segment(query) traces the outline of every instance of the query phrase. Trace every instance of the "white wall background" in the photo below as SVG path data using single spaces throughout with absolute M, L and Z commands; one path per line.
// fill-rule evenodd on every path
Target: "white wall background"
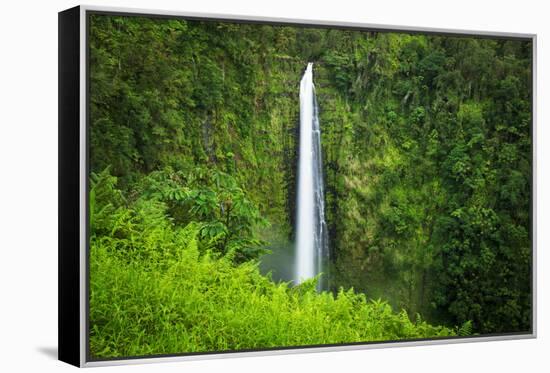
M 3 1 L 0 13 L 0 310 L 0 371 L 7 372 L 27 371 L 32 372 L 68 371 L 73 368 L 56 360 L 57 342 L 57 12 L 80 3 L 73 1 L 14 1 Z M 89 0 L 87 4 L 204 12 L 416 26 L 530 33 L 538 33 L 538 129 L 537 150 L 538 162 L 538 316 L 538 339 L 452 345 L 242 358 L 104 368 L 104 372 L 172 372 L 184 370 L 194 372 L 391 372 L 395 371 L 412 372 L 550 372 L 549 308 L 548 303 L 550 262 L 546 250 L 549 241 L 550 201 L 545 192 L 550 186 L 550 132 L 544 124 L 549 120 L 550 89 L 548 85 L 550 70 L 550 9 L 545 9 L 545 1 L 416 0 L 334 1 L 286 0 L 261 1 L 257 0 L 133 1 L 125 0 L 97 1 Z

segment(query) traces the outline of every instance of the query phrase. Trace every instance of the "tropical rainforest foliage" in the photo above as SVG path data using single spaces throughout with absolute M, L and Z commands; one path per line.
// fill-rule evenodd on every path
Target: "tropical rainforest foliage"
M 90 15 L 90 351 L 94 358 L 189 352 L 231 350 L 529 331 L 531 327 L 531 41 L 369 31 L 102 15 Z M 294 287 L 259 268 L 279 251 L 291 250 L 294 236 L 299 81 L 307 63 L 312 62 L 320 112 L 331 264 L 327 274 L 330 291 L 315 292 L 315 279 Z
M 380 301 L 367 301 L 365 295 L 342 289 L 335 295 L 330 292 L 316 293 L 314 279 L 293 287 L 284 282 L 277 283 L 259 273 L 257 261 L 237 259 L 238 250 L 224 252 L 221 243 L 228 239 L 224 233 L 211 233 L 210 223 L 190 222 L 184 225 L 176 224 L 168 218 L 170 209 L 161 196 L 143 195 L 129 205 L 116 186 L 116 178 L 105 172 L 93 176 L 91 195 L 93 226 L 90 255 L 90 318 L 91 322 L 90 339 L 91 352 L 95 358 L 281 347 L 407 339 L 447 337 L 458 334 L 467 335 L 472 331 L 468 323 L 457 329 L 431 326 L 417 317 L 412 322 L 405 311 L 395 314 L 387 303 Z M 190 209 L 200 208 L 202 202 L 197 198 Z M 236 247 L 229 243 L 226 247 Z

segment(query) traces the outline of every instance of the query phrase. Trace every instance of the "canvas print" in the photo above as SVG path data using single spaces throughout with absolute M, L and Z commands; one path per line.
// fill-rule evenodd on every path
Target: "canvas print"
M 87 15 L 89 200 L 87 348 L 91 360 L 134 357 L 276 349 L 532 333 L 532 39 L 191 18 L 91 12 Z

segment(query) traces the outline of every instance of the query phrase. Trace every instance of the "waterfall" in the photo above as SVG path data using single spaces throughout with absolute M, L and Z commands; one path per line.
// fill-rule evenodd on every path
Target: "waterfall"
M 295 278 L 296 284 L 313 277 L 322 272 L 328 253 L 328 238 L 324 210 L 324 190 L 319 118 L 318 117 L 318 108 L 313 81 L 312 63 L 308 63 L 307 67 L 300 84 L 300 134 L 298 174 L 297 208 L 296 231 L 296 259 Z M 320 282 L 318 289 L 323 288 Z

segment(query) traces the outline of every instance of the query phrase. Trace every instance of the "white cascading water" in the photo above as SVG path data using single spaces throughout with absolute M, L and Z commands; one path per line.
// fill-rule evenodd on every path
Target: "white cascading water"
M 300 135 L 298 173 L 297 209 L 296 232 L 296 258 L 295 281 L 299 283 L 315 276 L 323 270 L 324 261 L 328 254 L 328 239 L 324 211 L 324 190 L 319 118 L 312 71 L 313 63 L 308 63 L 307 67 L 300 84 Z M 319 284 L 318 289 L 324 287 Z

